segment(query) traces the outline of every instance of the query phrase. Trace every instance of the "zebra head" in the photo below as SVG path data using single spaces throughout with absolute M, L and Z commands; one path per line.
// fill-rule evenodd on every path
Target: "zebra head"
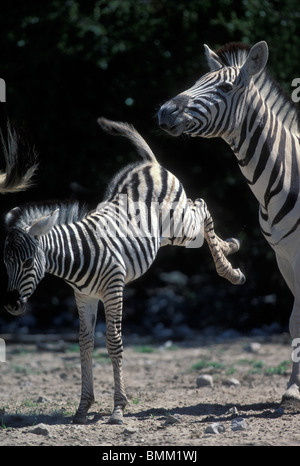
M 203 76 L 190 88 L 165 103 L 158 112 L 159 126 L 174 137 L 184 133 L 192 136 L 215 137 L 228 135 L 242 120 L 246 107 L 243 102 L 253 82 L 253 78 L 257 77 L 264 70 L 268 57 L 268 45 L 263 41 L 258 43 L 251 48 L 243 44 L 232 43 L 223 47 L 215 53 L 206 45 L 204 46 L 207 60 L 211 71 Z
M 48 215 L 38 219 L 32 225 L 21 228 L 16 221 L 21 211 L 20 207 L 16 207 L 7 214 L 5 220 L 8 232 L 5 242 L 4 251 L 4 259 L 8 276 L 7 301 L 5 307 L 7 311 L 14 315 L 18 315 L 25 312 L 28 300 L 45 274 L 46 258 L 40 244 L 40 238 L 48 233 L 56 222 L 59 210 L 57 210 Z

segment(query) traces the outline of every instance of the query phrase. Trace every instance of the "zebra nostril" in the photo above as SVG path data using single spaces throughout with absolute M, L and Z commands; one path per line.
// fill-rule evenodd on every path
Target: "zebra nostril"
M 161 128 L 165 130 L 169 130 L 173 125 L 176 118 L 180 112 L 181 111 L 179 107 L 175 104 L 173 102 L 169 102 L 162 106 L 158 113 L 158 121 Z
M 162 129 L 166 131 L 172 128 L 166 123 L 161 123 L 160 125 L 161 129 Z
M 16 316 L 22 314 L 26 309 L 26 303 L 27 299 L 21 299 L 19 292 L 16 290 L 14 290 L 7 293 L 7 297 L 5 307 L 8 312 Z

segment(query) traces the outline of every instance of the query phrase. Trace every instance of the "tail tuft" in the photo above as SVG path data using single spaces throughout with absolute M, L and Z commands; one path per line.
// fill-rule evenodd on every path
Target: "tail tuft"
M 4 194 L 22 191 L 28 189 L 32 184 L 32 178 L 37 168 L 37 154 L 35 148 L 29 145 L 27 141 L 23 139 L 20 132 L 8 121 L 6 136 L 4 136 L 2 129 L 0 132 L 0 137 L 2 145 L 2 150 L 4 155 L 6 167 L 4 172 L 0 172 L 0 193 Z

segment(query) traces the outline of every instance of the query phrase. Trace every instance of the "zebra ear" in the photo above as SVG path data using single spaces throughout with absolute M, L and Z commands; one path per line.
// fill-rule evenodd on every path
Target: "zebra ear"
M 223 64 L 217 54 L 210 49 L 205 43 L 204 45 L 206 58 L 210 69 L 211 71 L 215 71 L 223 67 Z
M 244 64 L 241 69 L 245 74 L 246 76 L 250 77 L 259 73 L 264 69 L 267 63 L 268 57 L 268 44 L 264 41 L 260 41 L 251 48 L 246 60 Z
M 16 207 L 14 208 L 6 214 L 5 219 L 5 225 L 7 229 L 8 229 L 15 224 L 16 219 L 18 218 L 22 211 L 21 211 L 20 207 Z
M 32 224 L 27 232 L 30 236 L 37 238 L 48 233 L 53 227 L 57 221 L 59 212 L 59 209 L 56 209 L 50 214 L 39 219 L 33 224 Z

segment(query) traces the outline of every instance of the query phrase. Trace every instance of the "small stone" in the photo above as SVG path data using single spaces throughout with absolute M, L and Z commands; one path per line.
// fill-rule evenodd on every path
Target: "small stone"
M 248 424 L 245 419 L 244 419 L 240 417 L 238 418 L 236 418 L 231 421 L 231 427 L 232 431 L 244 430 L 248 429 Z
M 129 427 L 128 427 L 124 429 L 123 434 L 126 435 L 131 435 L 137 432 L 137 429 Z
M 165 425 L 178 424 L 182 422 L 181 420 L 181 416 L 179 414 L 175 414 L 173 415 L 171 414 L 167 416 L 165 423 Z
M 49 431 L 46 425 L 42 423 L 38 424 L 32 429 L 28 431 L 33 434 L 47 436 L 49 435 Z
M 250 352 L 255 353 L 259 353 L 259 352 L 261 348 L 261 344 L 258 342 L 250 342 L 248 346 L 247 345 L 247 350 Z
M 186 275 L 179 271 L 173 271 L 171 272 L 164 272 L 160 274 L 160 277 L 163 281 L 172 285 L 175 285 L 179 287 L 185 287 L 188 281 L 188 277 Z
M 198 388 L 208 386 L 213 387 L 213 377 L 210 375 L 205 374 L 198 376 L 196 382 Z
M 284 415 L 285 413 L 284 408 L 281 406 L 279 407 L 274 410 L 274 414 L 279 417 L 280 416 Z
M 45 403 L 49 401 L 48 399 L 42 396 L 40 396 L 37 400 L 38 403 Z
M 238 416 L 239 414 L 239 413 L 238 409 L 234 406 L 230 408 L 226 413 L 228 415 Z
M 205 429 L 205 433 L 208 434 L 219 434 L 225 432 L 225 428 L 223 424 L 216 422 L 211 424 Z
M 240 385 L 240 382 L 235 378 L 228 378 L 223 381 L 223 385 L 232 386 L 236 386 Z

